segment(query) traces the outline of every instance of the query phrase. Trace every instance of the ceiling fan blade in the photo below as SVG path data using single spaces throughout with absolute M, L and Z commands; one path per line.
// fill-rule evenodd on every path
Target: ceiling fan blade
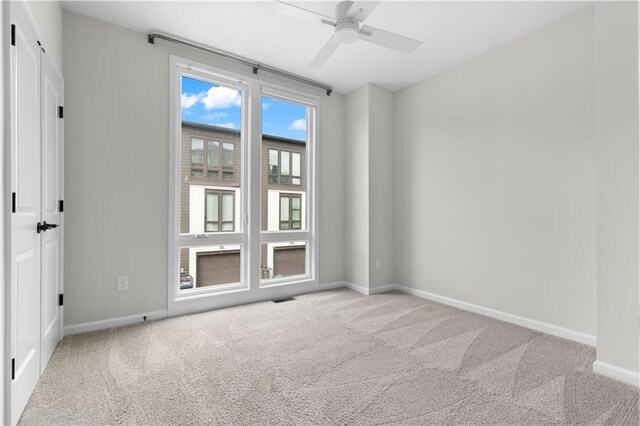
M 349 11 L 349 16 L 352 16 L 353 19 L 361 23 L 365 20 L 374 9 L 379 5 L 380 1 L 355 1 L 352 5 Z
M 332 23 L 336 23 L 333 17 L 321 14 L 311 10 L 303 8 L 293 4 L 280 0 L 275 0 L 277 1 L 269 2 L 276 11 L 277 12 L 289 16 L 313 22 L 317 22 L 328 21 Z
M 415 40 L 404 36 L 365 25 L 363 25 L 360 30 L 358 37 L 359 39 L 381 46 L 409 54 L 413 53 L 416 49 L 422 45 L 422 41 Z
M 332 35 L 327 42 L 321 49 L 311 62 L 310 65 L 312 67 L 320 67 L 324 65 L 331 56 L 337 49 L 339 46 L 339 44 Z

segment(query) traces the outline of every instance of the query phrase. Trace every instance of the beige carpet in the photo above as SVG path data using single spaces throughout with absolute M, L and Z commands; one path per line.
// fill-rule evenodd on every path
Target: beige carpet
M 294 301 L 277 304 L 267 302 L 64 338 L 54 355 L 21 419 L 21 424 L 245 424 L 342 424 L 639 424 L 637 389 L 591 373 L 595 349 L 400 293 L 392 293 L 366 297 L 346 289 L 300 296 Z

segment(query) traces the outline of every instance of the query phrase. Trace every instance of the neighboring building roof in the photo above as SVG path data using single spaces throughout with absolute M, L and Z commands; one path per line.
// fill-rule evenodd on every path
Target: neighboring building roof
M 240 135 L 240 130 L 236 129 L 212 125 L 194 122 L 186 121 L 182 121 L 182 126 L 188 127 L 196 129 L 209 131 L 213 131 L 225 134 L 234 135 Z M 263 134 L 263 139 L 267 139 L 272 141 L 279 142 L 301 144 L 305 144 L 306 142 L 302 140 L 287 138 L 274 135 Z

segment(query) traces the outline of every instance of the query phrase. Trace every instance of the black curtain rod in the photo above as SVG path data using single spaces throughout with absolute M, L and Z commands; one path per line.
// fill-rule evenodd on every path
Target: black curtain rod
M 147 35 L 149 44 L 155 44 L 155 39 L 159 39 L 180 44 L 209 53 L 239 62 L 252 68 L 253 74 L 257 74 L 259 69 L 270 73 L 278 75 L 306 84 L 320 88 L 326 91 L 328 97 L 333 90 L 331 86 L 293 74 L 279 69 L 262 64 L 257 63 L 248 59 L 234 54 L 197 43 L 185 40 L 175 37 L 159 33 L 151 33 Z

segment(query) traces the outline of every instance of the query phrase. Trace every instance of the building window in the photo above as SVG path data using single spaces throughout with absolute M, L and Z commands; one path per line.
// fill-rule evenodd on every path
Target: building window
M 300 185 L 301 183 L 301 177 L 300 179 L 301 173 L 300 174 L 301 164 L 301 154 L 299 153 L 294 152 L 291 154 L 292 158 L 292 178 L 291 180 L 292 184 L 296 185 Z
M 279 230 L 297 230 L 301 229 L 301 195 L 280 194 L 280 223 Z
M 208 140 L 206 143 L 206 151 L 205 148 L 205 142 L 203 139 L 191 138 L 191 176 L 197 178 L 218 179 L 221 177 L 226 180 L 233 179 L 234 175 L 234 143 L 222 143 L 222 155 L 220 155 L 221 142 Z
M 207 178 L 219 178 L 219 170 L 220 156 L 219 152 L 220 148 L 218 141 L 207 141 Z
M 233 179 L 234 159 L 234 144 L 230 143 L 223 143 L 223 166 L 222 164 L 223 172 L 223 179 Z
M 268 183 L 272 184 L 297 185 L 301 185 L 301 154 L 297 152 L 292 152 L 281 150 L 269 149 L 269 170 Z
M 235 194 L 233 191 L 227 191 L 205 190 L 205 232 L 234 232 Z
M 204 140 L 200 139 L 192 138 L 191 143 L 191 177 L 203 177 L 204 155 Z

